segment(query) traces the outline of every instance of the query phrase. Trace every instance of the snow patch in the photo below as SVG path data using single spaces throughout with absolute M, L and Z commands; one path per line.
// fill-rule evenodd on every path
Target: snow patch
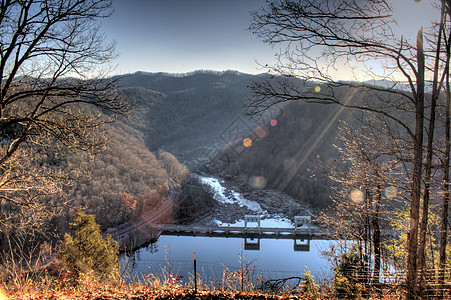
M 224 180 L 212 177 L 206 177 L 197 175 L 201 182 L 211 187 L 214 193 L 213 198 L 219 202 L 232 204 L 235 203 L 242 207 L 244 206 L 261 216 L 260 226 L 263 228 L 292 228 L 294 226 L 290 219 L 278 214 L 270 214 L 265 210 L 262 209 L 259 203 L 246 199 L 239 193 L 221 186 Z M 215 220 L 216 224 L 220 226 L 240 227 L 244 227 L 245 223 L 244 220 L 240 220 L 233 223 L 224 223 L 218 220 Z M 257 223 L 253 222 L 248 224 L 248 227 L 256 227 Z
M 274 217 L 263 219 L 261 219 L 260 226 L 262 228 L 290 228 L 294 227 L 294 226 L 290 220 L 281 217 L 277 218 L 278 216 L 272 216 Z M 229 227 L 227 226 L 234 227 L 243 227 L 246 225 L 245 224 L 244 220 L 240 220 L 233 223 L 224 223 L 218 220 L 214 220 L 218 226 Z M 257 223 L 253 222 L 254 223 L 248 223 L 248 227 L 252 228 L 257 226 Z
M 198 176 L 202 183 L 209 185 L 213 189 L 214 193 L 213 198 L 219 202 L 224 203 L 228 203 L 232 204 L 235 203 L 241 206 L 241 207 L 245 206 L 251 210 L 258 213 L 267 213 L 263 211 L 259 203 L 243 198 L 241 194 L 232 190 L 228 190 L 227 188 L 223 187 L 217 178 L 212 177 L 208 177 Z

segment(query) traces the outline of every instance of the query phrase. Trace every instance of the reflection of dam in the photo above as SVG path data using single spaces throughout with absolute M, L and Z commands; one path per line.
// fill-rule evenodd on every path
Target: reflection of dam
M 256 228 L 228 226 L 221 227 L 215 226 L 210 227 L 206 226 L 180 225 L 166 224 L 162 224 L 154 226 L 155 229 L 161 232 L 161 235 L 192 236 L 223 237 L 259 238 L 272 239 L 323 239 L 326 237 L 323 233 L 311 229 L 287 228 Z
M 128 249 L 133 249 L 142 244 L 150 239 L 156 240 L 160 235 L 177 236 L 194 236 L 213 237 L 236 238 L 243 238 L 245 241 L 244 246 L 246 250 L 260 250 L 260 239 L 292 239 L 294 242 L 293 250 L 297 251 L 309 251 L 310 247 L 310 240 L 315 239 L 328 239 L 327 235 L 314 229 L 302 228 L 278 228 L 223 226 L 225 227 L 215 226 L 175 225 L 173 224 L 148 224 L 145 226 L 141 226 L 135 230 L 134 235 L 129 232 L 114 236 L 120 243 L 124 247 Z M 141 236 L 144 240 L 143 242 L 133 241 Z
M 311 239 L 293 239 L 294 243 L 293 247 L 294 251 L 302 251 L 306 252 L 310 251 L 310 243 Z M 244 245 L 244 249 L 247 250 L 260 250 L 260 238 L 245 238 Z
M 245 250 L 260 250 L 260 239 L 292 239 L 294 242 L 293 250 L 298 251 L 309 251 L 310 247 L 310 240 L 315 239 L 328 239 L 325 234 L 311 227 L 311 219 L 307 216 L 296 216 L 294 219 L 294 227 L 285 228 L 277 227 L 260 227 L 260 215 L 246 215 L 244 218 L 245 226 L 205 226 L 191 225 L 159 224 L 145 223 L 135 227 L 133 233 L 129 229 L 116 232 L 112 237 L 119 241 L 122 248 L 133 249 L 144 243 L 136 239 L 143 238 L 145 243 L 150 239 L 156 240 L 160 235 L 183 236 L 223 237 L 228 238 L 243 238 Z
M 293 239 L 294 243 L 293 247 L 295 251 L 310 251 L 310 239 L 324 239 L 326 235 L 309 227 L 311 223 L 310 217 L 305 217 L 301 216 L 295 217 L 295 226 L 291 228 L 265 227 L 260 227 L 260 216 L 247 215 L 245 218 L 245 227 L 233 226 L 226 226 L 222 227 L 214 226 L 201 226 L 164 224 L 156 225 L 155 229 L 163 235 L 188 236 L 224 237 L 244 238 L 244 242 L 245 250 L 260 250 L 260 239 Z M 248 226 L 248 223 L 254 223 L 257 225 L 253 227 Z

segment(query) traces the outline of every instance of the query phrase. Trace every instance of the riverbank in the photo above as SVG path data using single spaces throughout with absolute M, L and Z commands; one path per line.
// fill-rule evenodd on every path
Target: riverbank
M 201 183 L 202 187 L 195 186 L 196 191 L 200 188 L 207 190 L 211 193 L 215 203 L 207 212 L 194 216 L 189 216 L 189 222 L 171 221 L 170 223 L 209 227 L 224 226 L 231 226 L 235 224 L 242 223 L 245 215 L 260 215 L 263 222 L 270 221 L 272 227 L 291 227 L 294 216 L 312 216 L 313 221 L 320 212 L 307 203 L 301 203 L 288 195 L 275 191 L 262 188 L 255 188 L 241 178 L 229 176 L 225 174 L 221 177 L 215 177 L 204 174 L 192 174 Z M 118 241 L 121 249 L 131 251 L 144 247 L 157 240 L 160 233 L 154 228 L 154 224 L 158 224 L 157 220 L 171 220 L 170 215 L 180 201 L 178 193 L 172 187 L 170 195 L 163 208 L 157 208 L 137 221 L 124 224 L 108 231 L 114 239 Z M 196 207 L 192 207 L 189 211 L 197 212 Z M 191 205 L 203 205 L 193 201 Z M 165 214 L 167 216 L 161 219 L 161 214 Z
M 321 212 L 307 203 L 302 203 L 290 196 L 277 191 L 261 188 L 252 187 L 244 178 L 223 174 L 219 177 L 215 177 L 205 174 L 194 175 L 202 179 L 203 184 L 210 186 L 214 191 L 214 197 L 218 204 L 207 214 L 200 216 L 193 220 L 192 224 L 203 226 L 209 226 L 233 224 L 243 219 L 245 214 L 258 214 L 262 216 L 262 219 L 276 219 L 290 223 L 294 218 L 294 216 L 311 216 L 314 221 Z

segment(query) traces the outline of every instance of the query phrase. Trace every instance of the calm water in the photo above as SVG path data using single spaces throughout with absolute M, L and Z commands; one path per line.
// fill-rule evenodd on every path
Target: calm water
M 334 241 L 312 240 L 305 246 L 306 241 L 296 241 L 297 249 L 302 251 L 295 251 L 295 241 L 288 239 L 261 239 L 258 246 L 258 240 L 247 240 L 240 238 L 197 237 L 175 236 L 163 236 L 159 238 L 157 242 L 144 249 L 136 250 L 132 260 L 121 259 L 121 264 L 125 272 L 138 276 L 152 274 L 161 278 L 163 273 L 183 276 L 183 281 L 188 282 L 193 273 L 193 255 L 196 251 L 197 261 L 197 273 L 206 278 L 216 286 L 224 277 L 224 269 L 234 272 L 242 270 L 242 265 L 249 265 L 248 269 L 253 270 L 254 275 L 267 279 L 276 279 L 302 275 L 307 265 L 316 279 L 330 278 L 332 274 L 329 262 L 321 256 L 321 251 L 329 249 L 328 245 Z M 198 176 L 204 184 L 208 184 L 215 193 L 214 198 L 220 203 L 235 203 L 241 206 L 245 206 L 256 214 L 262 216 L 261 227 L 293 227 L 291 221 L 278 215 L 271 215 L 262 209 L 257 202 L 245 199 L 242 195 L 222 186 L 223 181 L 219 178 Z M 219 226 L 244 226 L 244 221 L 238 221 L 233 224 L 227 224 L 217 221 Z M 246 250 L 250 248 L 257 248 L 260 250 Z
M 182 275 L 185 281 L 193 275 L 193 253 L 196 252 L 197 260 L 197 272 L 203 276 L 208 277 L 210 282 L 220 281 L 225 269 L 232 271 L 241 270 L 241 262 L 249 265 L 249 269 L 254 269 L 254 273 L 266 279 L 273 278 L 281 278 L 301 275 L 307 265 L 315 278 L 331 278 L 330 264 L 320 254 L 321 250 L 326 250 L 332 241 L 318 240 L 310 240 L 310 251 L 294 251 L 294 240 L 286 239 L 260 239 L 260 250 L 245 250 L 245 239 L 239 238 L 222 238 L 174 236 L 160 236 L 159 240 L 154 244 L 146 248 L 141 249 L 136 252 L 134 261 L 129 261 L 129 267 L 127 271 L 133 275 L 147 275 L 151 273 L 159 277 L 164 271 L 176 275 Z M 126 259 L 122 258 L 121 262 L 123 269 L 126 264 Z M 248 240 L 249 243 L 255 246 L 257 240 Z M 304 244 L 308 241 L 297 241 L 298 244 Z

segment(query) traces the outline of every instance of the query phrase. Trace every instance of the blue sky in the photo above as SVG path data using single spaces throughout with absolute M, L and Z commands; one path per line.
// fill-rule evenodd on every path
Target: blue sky
M 266 0 L 114 0 L 114 14 L 110 18 L 103 20 L 102 28 L 108 38 L 116 41 L 119 55 L 115 62 L 117 66 L 115 73 L 131 73 L 137 71 L 182 73 L 200 69 L 221 70 L 229 69 L 249 73 L 263 73 L 256 61 L 266 65 L 274 62 L 274 55 L 279 49 L 273 49 L 268 45 L 261 42 L 247 30 L 250 19 L 249 11 L 258 9 L 266 4 Z M 417 31 L 421 25 L 428 26 L 428 21 L 435 13 L 431 6 L 432 0 L 394 0 L 395 13 L 398 18 L 400 27 L 405 36 L 415 37 Z

